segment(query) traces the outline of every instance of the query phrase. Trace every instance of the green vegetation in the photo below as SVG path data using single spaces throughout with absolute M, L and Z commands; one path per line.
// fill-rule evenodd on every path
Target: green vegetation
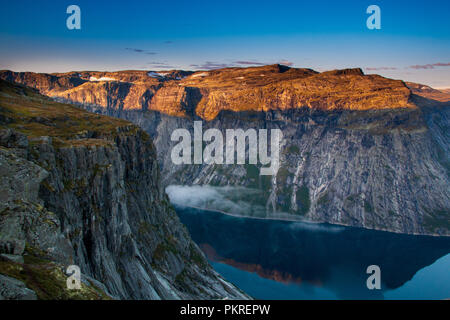
M 296 155 L 300 154 L 300 150 L 298 146 L 294 145 L 290 145 L 289 147 L 285 149 L 285 153 L 288 154 L 292 154 Z
M 317 202 L 317 205 L 322 206 L 327 204 L 331 201 L 330 200 L 328 197 L 328 192 L 325 192 L 324 194 L 320 196 Z
M 297 203 L 301 204 L 300 205 L 298 212 L 301 215 L 306 215 L 308 212 L 310 208 L 310 196 L 308 187 L 306 185 L 302 185 L 301 187 L 297 189 L 296 196 Z
M 39 299 L 46 300 L 110 300 L 110 297 L 104 292 L 91 283 L 87 285 L 83 282 L 80 290 L 69 290 L 66 283 L 67 277 L 62 270 L 62 266 L 56 264 L 40 256 L 39 250 L 31 248 L 27 246 L 23 264 L 0 258 L 0 274 L 2 274 L 17 279 L 25 283 L 28 288 L 34 291 Z
M 450 210 L 432 210 L 426 209 L 424 210 L 428 213 L 424 217 L 424 225 L 425 229 L 431 232 L 436 232 L 441 229 L 448 230 L 450 230 Z
M 157 228 L 153 225 L 146 221 L 142 220 L 141 220 L 139 224 L 138 230 L 138 234 L 142 236 L 143 235 L 150 233 L 153 229 L 154 232 Z
M 159 243 L 153 253 L 153 259 L 156 261 L 160 261 L 164 259 L 166 254 L 166 252 L 171 252 L 176 255 L 178 252 L 175 245 L 175 241 L 171 238 L 169 238 L 167 242 L 163 242 Z
M 16 130 L 23 133 L 31 138 L 36 138 L 44 136 L 52 137 L 52 142 L 55 147 L 74 146 L 110 146 L 113 142 L 114 137 L 120 134 L 125 134 L 130 135 L 135 134 L 140 129 L 127 121 L 88 112 L 82 109 L 69 104 L 58 103 L 37 93 L 35 90 L 19 85 L 0 80 L 0 117 L 3 121 L 5 126 Z M 89 133 L 97 138 L 83 138 Z
M 277 183 L 278 185 L 282 184 L 286 184 L 287 179 L 290 174 L 290 173 L 286 167 L 280 167 L 277 173 Z
M 190 259 L 201 268 L 203 269 L 207 267 L 207 263 L 206 261 L 199 251 L 197 250 L 196 249 L 192 243 L 190 246 Z
M 260 175 L 260 170 L 256 165 L 250 164 L 245 164 L 246 174 L 246 176 L 249 181 L 248 187 L 253 188 L 258 188 L 264 191 L 270 191 L 270 190 L 272 186 L 271 176 L 264 175 Z
M 180 285 L 183 285 L 186 279 L 186 273 L 187 273 L 184 268 L 183 271 L 178 274 L 175 278 L 175 282 Z
M 364 200 L 364 208 L 367 213 L 373 213 L 373 211 L 374 211 L 372 206 L 371 203 L 366 200 Z

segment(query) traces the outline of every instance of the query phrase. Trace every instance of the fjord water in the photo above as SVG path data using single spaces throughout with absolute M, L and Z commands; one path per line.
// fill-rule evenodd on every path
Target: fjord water
M 203 250 L 214 268 L 225 278 L 256 299 L 443 299 L 450 298 L 450 238 L 406 235 L 356 228 L 330 225 L 236 217 L 216 212 L 176 206 L 177 212 L 181 220 L 188 228 L 194 240 Z M 366 284 L 367 277 L 366 270 L 369 265 L 378 265 L 381 270 L 381 290 L 368 290 Z

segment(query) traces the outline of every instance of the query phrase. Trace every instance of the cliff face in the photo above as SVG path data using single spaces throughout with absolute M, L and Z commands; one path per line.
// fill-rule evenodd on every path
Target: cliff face
M 414 234 L 450 235 L 449 146 L 449 107 L 445 100 L 435 101 L 422 91 L 408 88 L 402 81 L 388 79 L 375 75 L 365 75 L 358 69 L 338 70 L 320 73 L 307 69 L 295 69 L 277 65 L 255 68 L 234 68 L 188 74 L 182 76 L 144 74 L 137 80 L 129 82 L 94 81 L 66 90 L 46 93 L 58 100 L 75 102 L 89 110 L 130 120 L 141 127 L 151 135 L 156 145 L 164 184 L 227 186 L 245 187 L 250 194 L 241 193 L 239 200 L 261 208 L 260 212 L 247 214 L 268 217 L 278 217 L 325 222 Z M 225 134 L 225 130 L 237 128 L 248 129 L 281 129 L 283 133 L 280 167 L 275 177 L 259 176 L 259 165 L 173 165 L 169 154 L 175 143 L 169 139 L 174 129 L 183 128 L 193 131 L 193 120 L 203 120 L 203 128 L 218 128 Z M 138 89 L 148 95 L 125 95 L 123 99 L 105 89 L 115 85 Z M 111 98 L 95 103 L 89 101 L 99 95 Z M 24 75 L 11 72 L 8 76 L 20 81 Z M 86 85 L 94 85 L 97 89 L 86 90 Z
M 261 207 L 259 212 L 248 213 L 244 211 L 239 213 L 264 217 L 302 219 L 413 234 L 449 235 L 449 209 L 450 205 L 449 180 L 449 135 L 448 127 L 450 116 L 448 107 L 426 110 L 391 110 L 367 112 L 344 112 L 328 113 L 316 112 L 294 113 L 264 113 L 249 116 L 224 113 L 212 121 L 203 123 L 203 130 L 210 128 L 221 128 L 224 136 L 227 128 L 257 129 L 262 128 L 283 130 L 283 138 L 280 156 L 280 168 L 276 176 L 259 176 L 259 165 L 172 165 L 170 151 L 174 144 L 169 140 L 171 132 L 178 128 L 188 128 L 192 132 L 192 121 L 149 113 L 144 116 L 136 113 L 129 117 L 155 135 L 157 149 L 161 150 L 160 159 L 163 169 L 163 180 L 166 185 L 199 185 L 248 187 L 247 193 L 236 190 L 241 195 L 223 195 L 237 204 L 242 202 Z M 224 210 L 222 206 L 205 204 L 205 208 Z M 227 190 L 217 189 L 219 193 Z
M 73 106 L 56 103 L 28 88 L 1 81 L 0 92 L 0 166 L 2 173 L 0 219 L 0 272 L 14 286 L 14 279 L 21 281 L 40 298 L 73 298 L 71 291 L 65 289 L 64 265 L 77 264 L 84 275 L 83 294 L 81 298 L 168 299 L 243 298 L 247 297 L 214 272 L 175 214 L 162 187 L 154 146 L 148 135 L 137 127 L 125 121 L 89 113 Z M 40 279 L 41 269 L 49 270 L 53 283 L 59 284 L 56 288 Z M 29 292 L 22 290 L 22 296 L 30 297 Z M 38 263 L 47 267 L 35 268 Z

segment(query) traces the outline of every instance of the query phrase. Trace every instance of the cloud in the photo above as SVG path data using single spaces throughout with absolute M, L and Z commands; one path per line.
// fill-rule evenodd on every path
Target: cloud
M 248 60 L 238 60 L 228 63 L 223 63 L 217 62 L 207 61 L 201 64 L 192 64 L 189 66 L 197 69 L 208 70 L 209 70 L 225 68 L 233 67 L 254 66 L 261 66 L 273 64 L 274 62 L 271 63 L 267 62 L 256 61 Z M 292 66 L 294 63 L 287 60 L 281 60 L 277 63 L 288 66 Z
M 151 62 L 146 63 L 153 68 L 162 69 L 177 69 L 178 67 L 169 64 L 163 61 L 153 61 Z
M 235 216 L 240 216 L 258 218 L 267 218 L 268 211 L 263 200 L 265 196 L 263 190 L 254 189 L 238 186 L 226 186 L 194 185 L 190 186 L 182 185 L 169 185 L 165 190 L 172 204 L 183 207 L 193 207 L 208 210 L 212 210 Z M 270 213 L 270 218 L 288 220 L 299 221 L 290 224 L 289 228 L 296 230 L 302 230 L 323 231 L 336 233 L 345 230 L 345 227 L 337 226 L 328 226 L 323 224 L 299 222 L 302 218 L 297 215 L 279 211 Z
M 149 65 L 168 65 L 167 62 L 163 61 L 152 61 L 147 63 Z
M 233 63 L 240 65 L 266 65 L 266 63 L 255 61 L 236 61 Z
M 450 65 L 450 63 L 443 63 L 439 62 L 437 63 L 421 65 L 417 65 L 409 66 L 408 68 L 419 70 L 420 69 L 434 69 L 436 67 L 449 67 Z
M 288 66 L 292 66 L 294 63 L 287 60 L 282 60 L 278 62 L 279 64 Z
M 141 53 L 149 55 L 155 55 L 158 53 L 142 49 L 136 48 L 125 48 L 125 50 L 131 51 L 137 53 Z
M 437 67 L 449 67 L 450 63 L 445 63 L 440 62 L 436 63 L 430 64 L 417 65 L 413 65 L 406 67 L 406 69 L 425 70 L 433 69 Z M 366 67 L 365 70 L 370 71 L 383 71 L 398 70 L 398 68 L 396 67 L 389 67 L 383 66 L 381 67 Z
M 177 66 L 169 65 L 153 65 L 154 68 L 159 69 L 175 69 L 179 68 Z
M 256 65 L 261 66 L 273 64 L 273 61 L 272 63 L 268 62 L 250 61 L 245 61 L 240 60 L 242 61 L 234 61 L 234 64 L 239 65 Z M 294 63 L 285 59 L 283 59 L 277 62 L 277 63 L 282 65 L 291 66 L 294 64 Z
M 210 210 L 215 210 L 234 215 L 245 216 L 266 217 L 266 209 L 264 205 L 259 203 L 251 203 L 251 200 L 260 197 L 262 191 L 243 187 L 233 186 L 215 187 L 207 185 L 200 186 L 196 185 L 191 186 L 169 185 L 166 190 L 170 200 L 173 204 L 181 206 L 194 207 Z
M 207 61 L 201 64 L 192 64 L 189 66 L 199 69 L 209 70 L 225 68 L 229 67 L 233 67 L 237 66 L 233 63 L 219 63 L 215 62 Z
M 153 68 L 160 69 L 177 69 L 177 67 L 176 66 L 168 65 L 153 65 Z
M 395 67 L 369 67 L 365 68 L 365 70 L 370 71 L 382 71 L 397 70 L 397 68 Z

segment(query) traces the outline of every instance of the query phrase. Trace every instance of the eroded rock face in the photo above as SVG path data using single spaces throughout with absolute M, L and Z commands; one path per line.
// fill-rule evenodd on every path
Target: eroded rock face
M 297 218 L 406 233 L 444 235 L 450 235 L 449 150 L 449 107 L 445 100 L 433 101 L 428 89 L 409 83 L 410 89 L 401 81 L 388 79 L 375 75 L 364 75 L 360 69 L 347 69 L 318 73 L 309 69 L 298 69 L 275 65 L 255 68 L 234 68 L 185 74 L 183 78 L 150 76 L 143 72 L 133 81 L 125 71 L 108 76 L 129 77 L 131 88 L 145 86 L 148 90 L 145 99 L 138 95 L 124 104 L 112 94 L 110 104 L 92 104 L 68 97 L 70 92 L 81 90 L 82 86 L 56 93 L 46 93 L 60 100 L 75 102 L 89 110 L 130 120 L 141 127 L 151 135 L 157 150 L 163 184 L 199 184 L 243 186 L 259 190 L 262 194 L 257 200 L 266 208 L 265 215 L 271 218 L 281 211 Z M 193 120 L 203 120 L 203 128 L 219 128 L 224 135 L 226 129 L 282 129 L 281 167 L 275 178 L 259 177 L 259 166 L 215 165 L 196 165 L 174 166 L 169 153 L 175 143 L 169 140 L 174 129 L 186 128 L 193 132 Z M 94 91 L 84 93 L 93 96 L 99 94 Z
M 175 299 L 246 298 L 246 296 L 215 273 L 178 219 L 162 187 L 155 150 L 151 140 L 145 132 L 125 121 L 102 117 L 71 106 L 55 103 L 24 87 L 1 82 L 0 101 L 0 115 L 9 121 L 1 123 L 0 136 L 0 168 L 2 175 L 0 189 L 2 198 L 0 210 L 0 247 L 14 251 L 2 253 L 24 254 L 26 265 L 30 254 L 60 268 L 53 273 L 61 284 L 65 281 L 60 269 L 70 264 L 79 265 L 83 274 L 96 281 L 89 282 L 96 290 L 87 291 L 85 298 L 109 296 L 124 299 Z M 20 263 L 0 261 L 0 274 L 5 270 L 13 274 L 22 267 Z M 80 131 L 83 122 L 89 123 L 89 130 Z M 60 297 L 71 298 L 65 291 Z M 20 250 L 17 241 L 26 247 Z M 40 136 L 45 131 L 49 136 Z

